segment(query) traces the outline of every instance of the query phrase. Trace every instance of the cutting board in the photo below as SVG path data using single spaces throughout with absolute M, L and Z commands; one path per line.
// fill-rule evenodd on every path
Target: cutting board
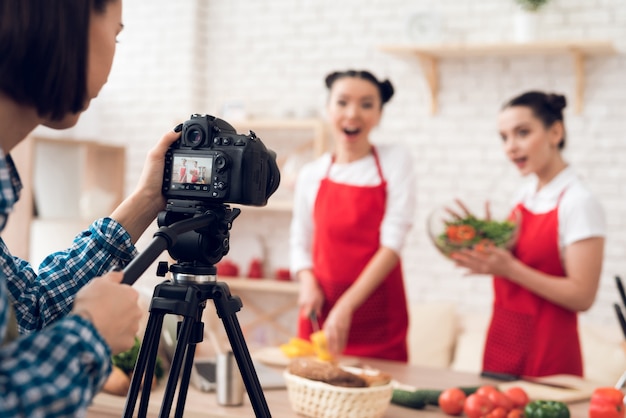
M 501 390 L 516 386 L 523 388 L 527 393 L 531 400 L 551 400 L 571 403 L 588 400 L 591 396 L 593 391 L 598 385 L 577 376 L 564 375 L 555 375 L 536 378 L 537 382 L 532 382 L 519 380 L 498 384 L 498 388 Z M 552 386 L 542 385 L 539 381 L 543 382 L 569 386 L 569 389 L 561 388 L 557 388 Z
M 270 346 L 254 350 L 251 354 L 252 358 L 270 366 L 285 367 L 289 365 L 292 360 L 288 357 L 277 347 Z M 356 357 L 342 356 L 337 360 L 341 365 L 348 366 L 355 366 L 360 364 L 360 360 Z

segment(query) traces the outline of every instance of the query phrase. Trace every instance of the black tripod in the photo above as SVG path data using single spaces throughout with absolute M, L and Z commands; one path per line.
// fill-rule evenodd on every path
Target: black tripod
M 212 208 L 190 218 L 185 214 L 165 211 L 159 217 L 160 228 L 154 235 L 154 239 L 145 251 L 128 265 L 124 271 L 124 283 L 133 284 L 166 247 L 179 262 L 167 268 L 167 263 L 160 263 L 157 274 L 163 276 L 168 270 L 172 272 L 173 280 L 165 281 L 156 287 L 151 302 L 149 319 L 139 353 L 124 411 L 124 417 L 132 418 L 142 381 L 143 387 L 138 416 L 143 418 L 147 415 L 150 392 L 164 316 L 169 313 L 184 317 L 179 325 L 177 342 L 164 395 L 159 417 L 168 417 L 172 406 L 179 376 L 181 385 L 178 394 L 175 417 L 182 417 L 188 389 L 196 346 L 203 338 L 202 313 L 209 298 L 213 300 L 218 314 L 223 323 L 256 417 L 271 417 L 270 413 L 236 315 L 242 306 L 241 300 L 236 296 L 231 295 L 227 283 L 217 282 L 215 263 L 228 252 L 228 236 L 232 221 L 240 213 L 239 209 L 224 207 Z M 187 257 L 191 255 L 193 261 L 180 261 L 176 254 Z M 210 226 L 214 226 L 210 236 L 206 236 Z

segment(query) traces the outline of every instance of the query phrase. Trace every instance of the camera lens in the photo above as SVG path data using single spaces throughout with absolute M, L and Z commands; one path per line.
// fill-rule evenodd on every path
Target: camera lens
M 194 147 L 202 144 L 204 140 L 204 133 L 200 128 L 192 127 L 187 130 L 185 137 L 185 141 L 188 146 Z

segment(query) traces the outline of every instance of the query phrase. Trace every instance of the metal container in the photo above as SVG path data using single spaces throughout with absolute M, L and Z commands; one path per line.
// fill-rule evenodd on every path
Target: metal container
M 216 371 L 216 392 L 218 404 L 224 406 L 237 406 L 243 404 L 244 387 L 243 380 L 234 355 L 232 351 L 217 354 Z

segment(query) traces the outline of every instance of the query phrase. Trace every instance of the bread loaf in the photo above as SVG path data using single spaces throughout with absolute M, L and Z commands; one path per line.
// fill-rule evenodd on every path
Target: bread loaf
M 298 358 L 293 360 L 288 367 L 288 372 L 294 375 L 308 379 L 327 383 L 335 386 L 350 387 L 354 388 L 375 386 L 387 384 L 391 379 L 389 375 L 373 369 L 355 369 L 355 372 L 346 370 L 335 364 L 327 361 L 322 361 L 316 358 Z

